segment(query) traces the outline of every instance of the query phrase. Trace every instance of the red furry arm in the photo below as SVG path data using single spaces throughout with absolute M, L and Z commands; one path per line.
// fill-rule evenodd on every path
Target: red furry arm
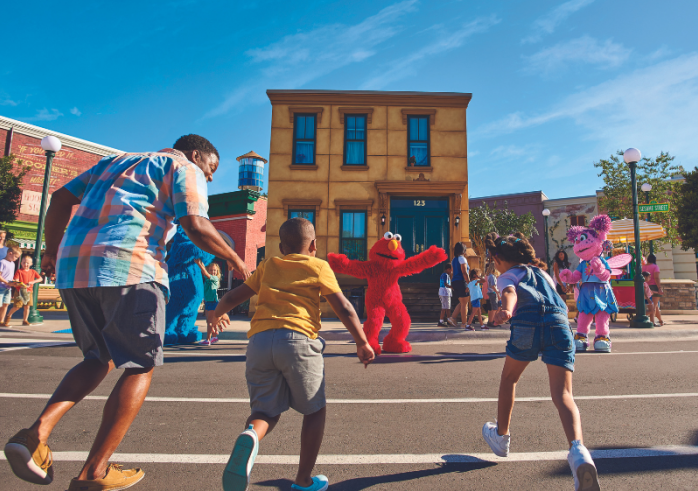
M 415 256 L 409 258 L 396 268 L 396 272 L 401 276 L 416 274 L 426 269 L 434 266 L 448 259 L 448 256 L 444 250 L 435 246 L 432 246 L 425 251 Z
M 346 255 L 340 254 L 328 253 L 328 262 L 335 273 L 346 274 L 362 279 L 366 279 L 370 277 L 369 266 L 369 262 L 354 260 L 350 260 Z

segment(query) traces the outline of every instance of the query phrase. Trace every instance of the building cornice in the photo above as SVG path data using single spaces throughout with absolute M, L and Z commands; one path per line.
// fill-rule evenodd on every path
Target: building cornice
M 308 104 L 387 106 L 416 107 L 453 107 L 467 108 L 472 97 L 472 93 L 436 92 L 409 92 L 387 91 L 341 91 L 319 90 L 267 90 L 267 94 L 272 104 Z
M 41 139 L 49 135 L 58 138 L 63 146 L 83 151 L 102 156 L 124 153 L 117 149 L 98 144 L 60 133 L 36 126 L 9 118 L 0 115 L 0 129 L 4 129 L 8 130 L 12 128 L 15 133 L 17 133 Z
M 467 185 L 467 181 L 445 181 L 441 182 L 419 181 L 376 181 L 375 185 L 379 192 L 394 195 L 436 196 L 451 194 L 458 194 L 463 193 Z

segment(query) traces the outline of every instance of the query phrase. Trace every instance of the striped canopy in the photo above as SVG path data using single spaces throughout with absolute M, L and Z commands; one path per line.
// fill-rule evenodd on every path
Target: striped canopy
M 607 239 L 615 243 L 621 242 L 626 243 L 635 241 L 634 228 L 634 224 L 632 219 L 623 219 L 612 222 L 611 230 L 608 234 Z M 641 241 L 653 240 L 665 237 L 666 233 L 661 225 L 650 222 L 639 220 L 640 236 Z

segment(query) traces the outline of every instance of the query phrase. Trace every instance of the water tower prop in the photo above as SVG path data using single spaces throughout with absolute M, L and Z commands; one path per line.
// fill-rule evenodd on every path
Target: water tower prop
M 238 188 L 242 190 L 253 190 L 257 192 L 261 192 L 263 185 L 263 178 L 264 166 L 268 161 L 253 151 L 236 158 L 240 162 L 239 171 L 239 181 Z

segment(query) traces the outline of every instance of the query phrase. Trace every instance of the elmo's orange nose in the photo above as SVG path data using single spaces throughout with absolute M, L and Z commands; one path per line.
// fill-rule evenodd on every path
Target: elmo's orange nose
M 399 246 L 399 242 L 395 240 L 391 240 L 388 245 L 389 249 L 392 251 L 393 251 L 397 250 Z

